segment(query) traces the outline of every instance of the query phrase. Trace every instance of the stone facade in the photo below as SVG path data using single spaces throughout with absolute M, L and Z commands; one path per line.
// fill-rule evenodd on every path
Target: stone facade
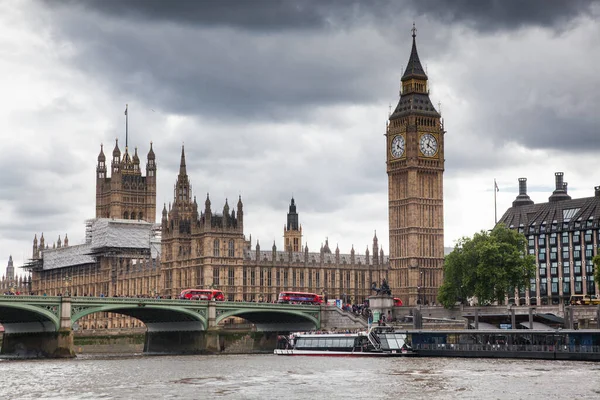
M 290 240 L 286 251 L 278 251 L 275 242 L 270 250 L 263 251 L 258 241 L 252 250 L 250 240 L 246 240 L 243 229 L 243 204 L 240 196 L 237 203 L 237 211 L 230 211 L 227 199 L 220 214 L 213 212 L 210 197 L 206 198 L 203 211 L 199 211 L 196 199 L 192 197 L 191 188 L 185 164 L 185 153 L 182 147 L 180 169 L 175 188 L 175 198 L 168 210 L 165 204 L 161 221 L 162 237 L 162 257 L 161 264 L 164 286 L 161 293 L 167 296 L 176 296 L 184 289 L 193 287 L 216 288 L 223 290 L 230 301 L 259 301 L 276 302 L 280 291 L 297 291 L 317 293 L 355 303 L 363 302 L 371 293 L 371 284 L 387 278 L 388 260 L 378 246 L 378 238 L 374 237 L 371 258 L 368 247 L 365 255 L 356 255 L 353 248 L 349 254 L 340 254 L 339 247 L 332 253 L 327 239 L 319 252 L 310 252 L 307 246 L 298 241 Z M 294 198 L 288 216 L 288 223 L 284 228 L 284 239 L 302 239 Z
M 402 79 L 401 95 L 398 105 L 390 116 L 386 131 L 389 210 L 390 275 L 389 284 L 393 293 L 398 295 L 405 305 L 436 302 L 438 288 L 442 284 L 444 255 L 443 220 L 444 128 L 442 118 L 430 101 L 426 74 L 421 65 L 417 52 L 414 27 L 413 29 L 413 43 L 410 58 Z
M 117 138 L 111 164 L 111 177 L 108 176 L 106 160 L 102 144 L 96 171 L 96 218 L 137 219 L 155 223 L 156 213 L 156 167 L 155 156 L 151 144 L 147 157 L 146 176 L 143 176 L 140 167 L 140 160 L 136 148 L 132 158 L 129 153 L 126 145 L 122 159 Z

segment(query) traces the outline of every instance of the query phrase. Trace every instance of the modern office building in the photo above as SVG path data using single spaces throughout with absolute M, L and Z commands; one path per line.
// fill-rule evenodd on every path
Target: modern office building
M 549 197 L 548 202 L 535 204 L 527 194 L 527 178 L 519 178 L 519 194 L 498 222 L 503 224 L 524 234 L 528 241 L 528 252 L 536 257 L 536 277 L 531 280 L 529 287 L 516 290 L 513 297 L 508 299 L 509 302 L 531 305 L 568 303 L 570 295 L 581 294 L 598 295 L 598 283 L 594 281 L 592 259 L 597 254 L 600 241 L 600 185 L 594 188 L 593 196 L 576 199 L 571 198 L 562 172 L 556 172 L 555 177 L 555 189 Z

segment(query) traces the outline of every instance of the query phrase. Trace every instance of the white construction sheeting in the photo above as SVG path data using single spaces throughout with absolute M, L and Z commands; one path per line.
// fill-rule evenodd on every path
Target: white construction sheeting
M 150 246 L 150 242 L 153 224 L 147 222 L 130 220 L 116 219 L 108 219 L 104 218 L 95 220 L 92 224 L 92 248 L 95 249 L 108 247 L 121 248 L 132 248 L 139 249 L 143 248 L 148 249 Z
M 90 264 L 96 263 L 95 257 L 88 254 L 91 252 L 91 244 L 84 244 L 82 245 L 71 246 L 52 249 L 46 249 L 42 251 L 43 267 L 44 270 L 48 270 L 70 266 Z
M 96 263 L 96 258 L 90 254 L 105 248 L 138 249 L 146 249 L 150 251 L 152 258 L 158 258 L 160 253 L 160 241 L 154 237 L 154 224 L 143 221 L 104 218 L 87 221 L 86 244 L 44 250 L 42 253 L 43 265 L 44 270 Z

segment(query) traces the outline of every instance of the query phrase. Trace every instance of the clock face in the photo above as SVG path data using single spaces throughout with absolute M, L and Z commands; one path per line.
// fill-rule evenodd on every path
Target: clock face
M 400 157 L 404 154 L 405 148 L 405 140 L 403 136 L 402 135 L 398 135 L 393 138 L 390 151 L 391 151 L 391 155 L 395 158 L 399 158 Z
M 433 135 L 429 134 L 423 134 L 420 139 L 420 149 L 423 155 L 427 157 L 433 157 L 437 153 L 438 147 L 437 140 Z

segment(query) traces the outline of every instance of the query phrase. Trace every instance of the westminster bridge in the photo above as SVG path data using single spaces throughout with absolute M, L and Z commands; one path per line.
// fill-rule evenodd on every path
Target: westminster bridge
M 273 341 L 274 332 L 321 329 L 321 307 L 310 305 L 237 302 L 198 301 L 144 298 L 25 296 L 0 296 L 0 322 L 5 330 L 0 354 L 7 355 L 13 354 L 29 356 L 73 357 L 73 326 L 81 317 L 100 312 L 108 312 L 126 315 L 141 320 L 147 327 L 144 352 L 169 352 L 190 353 L 219 351 L 220 333 L 219 323 L 230 317 L 240 317 L 253 324 L 258 332 L 262 332 Z

